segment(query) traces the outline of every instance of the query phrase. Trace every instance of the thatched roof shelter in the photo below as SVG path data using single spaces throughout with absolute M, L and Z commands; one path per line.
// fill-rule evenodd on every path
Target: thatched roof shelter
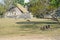
M 16 5 L 18 9 L 24 13 L 28 13 L 28 10 L 22 6 L 22 5 L 17 3 Z

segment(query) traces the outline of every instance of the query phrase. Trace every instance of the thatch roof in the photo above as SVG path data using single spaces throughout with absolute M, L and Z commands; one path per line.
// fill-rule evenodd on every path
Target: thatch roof
M 19 9 L 20 10 L 24 13 L 28 13 L 28 10 L 22 6 L 22 5 L 17 3 L 16 5 Z

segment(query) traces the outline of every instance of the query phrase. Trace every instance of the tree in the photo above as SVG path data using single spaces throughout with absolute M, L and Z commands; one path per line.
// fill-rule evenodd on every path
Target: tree
M 49 0 L 34 0 L 36 1 L 32 1 L 30 2 L 29 11 L 33 13 L 33 15 L 37 17 L 38 16 L 39 18 L 41 14 L 42 15 L 46 14 L 47 10 L 46 7 L 47 9 L 48 3 L 47 1 Z
M 60 6 L 60 0 L 51 0 L 50 3 L 51 5 L 57 8 Z
M 9 7 L 12 2 L 10 1 L 12 0 L 4 0 L 4 4 L 0 4 L 0 16 L 2 17 Z
M 2 17 L 4 12 L 6 11 L 5 7 L 2 5 L 0 5 L 0 17 Z
M 51 6 L 55 7 L 55 10 L 54 8 L 55 12 L 53 11 L 52 12 L 54 13 L 51 14 L 53 19 L 54 20 L 58 22 L 59 23 L 60 23 L 55 13 L 57 11 L 57 10 L 60 6 L 60 0 L 51 0 L 51 3 L 50 1 Z
M 13 4 L 18 3 L 22 5 L 24 5 L 24 0 L 12 0 L 13 2 Z
M 60 0 L 34 0 L 36 1 L 33 0 L 30 2 L 29 11 L 32 12 L 34 16 L 38 16 L 38 17 L 42 14 L 43 15 L 48 14 L 46 13 L 53 15 L 57 9 L 58 7 L 59 9 L 60 4 Z M 51 14 L 51 12 L 52 12 L 52 13 Z

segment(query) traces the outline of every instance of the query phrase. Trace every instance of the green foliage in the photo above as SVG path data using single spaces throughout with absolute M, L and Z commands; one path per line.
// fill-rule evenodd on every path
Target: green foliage
M 24 0 L 19 0 L 18 4 L 19 3 L 23 5 L 24 5 Z
M 24 5 L 24 0 L 13 0 L 14 5 L 16 3 L 20 3 L 18 4 Z
M 51 1 L 47 0 L 35 0 L 34 2 L 34 0 L 30 2 L 29 11 L 33 13 L 34 16 L 38 15 L 39 17 L 41 13 L 42 14 L 45 15 L 47 12 L 49 15 L 49 12 L 57 9 L 60 5 L 60 0 L 49 0 Z
M 2 17 L 2 16 L 6 10 L 4 6 L 2 5 L 0 5 L 0 17 Z
M 30 2 L 29 12 L 30 10 L 32 12 L 34 16 L 38 16 L 36 15 L 40 16 L 40 14 L 45 14 L 46 5 L 42 2 L 45 2 L 41 0 L 38 0 Z
M 9 6 L 14 2 L 11 0 L 4 0 L 5 5 L 4 3 L 4 5 L 0 4 L 0 16 L 2 16 L 9 8 Z
M 60 0 L 51 0 L 50 3 L 51 5 L 55 7 L 59 7 L 60 4 Z
M 5 13 L 9 6 L 11 2 L 10 1 L 12 0 L 4 0 L 5 4 L 4 5 L 0 4 L 0 16 L 1 16 Z

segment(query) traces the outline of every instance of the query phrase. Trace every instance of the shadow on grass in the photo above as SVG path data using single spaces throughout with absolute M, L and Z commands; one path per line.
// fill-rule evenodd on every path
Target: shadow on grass
M 35 29 L 39 27 L 36 25 L 24 25 L 19 28 L 31 28 Z
M 58 22 L 16 22 L 16 24 L 58 24 Z

